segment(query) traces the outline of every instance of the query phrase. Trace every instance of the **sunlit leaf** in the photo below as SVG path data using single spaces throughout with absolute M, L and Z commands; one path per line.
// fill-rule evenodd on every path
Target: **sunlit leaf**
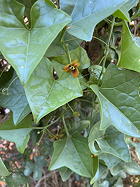
M 60 8 L 67 13 L 70 14 L 72 13 L 75 3 L 76 5 L 76 0 L 60 0 Z
M 104 1 L 105 0 L 85 0 L 77 0 L 74 8 L 72 14 L 72 21 L 69 26 L 68 31 L 71 34 L 76 37 L 84 40 L 89 41 L 92 39 L 93 32 L 96 25 L 105 18 L 109 16 L 122 6 L 128 0 L 116 0 L 112 1 L 108 0 Z
M 130 16 L 128 11 L 132 8 L 137 5 L 138 1 L 139 0 L 128 0 L 124 5 L 119 8 L 119 10 L 117 10 L 114 14 L 114 16 L 118 17 L 125 20 L 130 22 L 131 21 Z
M 73 78 L 73 77 L 70 73 L 64 72 L 63 67 L 65 66 L 55 62 L 51 62 L 46 58 L 44 58 L 35 70 L 32 75 L 28 82 L 25 86 L 25 90 L 27 98 L 27 99 L 32 110 L 35 121 L 37 122 L 43 117 L 49 113 L 53 111 L 59 107 L 76 98 L 82 96 L 82 91 L 78 78 Z M 54 73 L 54 69 L 57 74 L 57 78 L 55 78 Z
M 14 0 L 13 1 L 9 0 L 1 0 L 0 7 L 0 13 L 1 11 L 0 20 L 0 49 L 2 53 L 8 61 L 13 67 L 16 71 L 21 81 L 25 83 L 27 81 L 34 70 L 39 63 L 46 51 L 49 46 L 66 24 L 70 23 L 70 17 L 60 10 L 51 5 L 53 4 L 48 0 L 38 0 L 33 6 L 31 10 L 31 18 L 32 22 L 30 30 L 23 24 L 24 8 L 25 7 Z
M 128 135 L 135 137 L 140 137 L 140 133 L 138 129 L 136 128 L 140 128 L 140 106 L 139 87 L 140 77 L 139 73 L 137 73 L 127 70 L 123 70 L 119 69 L 114 65 L 110 65 L 107 69 L 106 73 L 104 74 L 103 81 L 101 88 L 99 88 L 95 85 L 90 86 L 92 89 L 98 97 L 100 102 L 101 108 L 101 129 L 105 129 L 106 128 L 111 124 L 121 132 Z
M 135 37 L 132 35 L 130 30 L 126 22 L 125 24 L 124 22 L 123 27 L 122 37 L 121 46 L 121 53 L 118 66 L 121 67 L 132 70 L 139 72 L 140 72 L 140 39 L 139 37 Z

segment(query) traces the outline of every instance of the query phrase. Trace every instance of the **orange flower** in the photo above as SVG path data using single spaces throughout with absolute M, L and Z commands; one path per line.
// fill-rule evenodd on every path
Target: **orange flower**
M 79 73 L 78 67 L 80 66 L 80 62 L 79 64 L 78 60 L 74 60 L 73 62 L 72 60 L 72 63 L 67 65 L 63 68 L 65 72 L 70 72 L 74 78 L 78 77 Z

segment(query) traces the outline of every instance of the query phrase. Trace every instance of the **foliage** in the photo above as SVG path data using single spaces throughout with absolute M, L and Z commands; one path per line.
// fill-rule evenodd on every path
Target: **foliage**
M 4 159 L 0 159 L 0 174 L 10 187 L 31 184 L 30 175 L 35 181 L 39 181 L 43 175 L 44 167 L 50 171 L 57 170 L 60 174 L 64 182 L 74 173 L 89 179 L 91 185 L 95 187 L 106 186 L 123 186 L 123 180 L 128 175 L 140 175 L 140 167 L 136 161 L 132 161 L 131 148 L 135 148 L 135 152 L 139 160 L 140 157 L 139 143 L 140 133 L 140 96 L 139 91 L 140 73 L 140 52 L 139 24 L 137 19 L 139 15 L 139 4 L 137 0 L 99 0 L 101 1 L 93 0 L 62 0 L 54 2 L 50 0 L 12 0 L 1 0 L 0 7 L 0 49 L 1 53 L 0 70 L 0 110 L 2 111 L 0 115 L 0 137 L 16 144 L 20 157 L 24 158 L 20 168 L 13 169 L 9 163 Z M 96 59 L 89 58 L 89 48 L 95 45 L 99 43 L 100 49 L 93 50 L 93 55 L 99 54 Z M 130 26 L 128 23 L 137 21 L 137 25 Z M 137 138 L 138 142 L 134 142 L 132 138 Z M 121 36 L 121 43 L 117 40 Z M 8 108 L 10 113 L 5 113 Z

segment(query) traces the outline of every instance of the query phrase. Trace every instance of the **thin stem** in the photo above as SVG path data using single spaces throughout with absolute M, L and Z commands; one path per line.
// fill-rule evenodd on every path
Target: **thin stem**
M 65 122 L 64 116 L 63 114 L 62 118 L 65 130 L 68 137 L 70 136 L 67 126 Z
M 1 92 L 0 90 L 0 94 L 4 95 L 8 95 L 8 92 L 10 87 L 13 83 L 18 77 L 15 77 L 11 82 L 7 88 L 3 88 Z
M 40 138 L 38 142 L 37 143 L 37 147 L 40 145 L 43 138 L 45 134 L 45 129 L 44 129 Z
M 98 65 L 100 65 L 104 59 L 106 57 L 104 56 L 103 56 L 100 61 Z
M 79 101 L 81 101 L 86 102 L 91 104 L 91 101 L 89 101 L 85 99 L 79 99 Z
M 112 22 L 112 21 L 106 18 L 107 19 L 103 19 L 108 23 L 111 24 Z
M 104 71 L 105 65 L 107 58 L 109 52 L 111 39 L 112 35 L 115 22 L 115 17 L 113 17 L 113 18 L 110 31 L 109 35 L 109 39 L 108 39 L 106 51 L 103 61 L 102 71 L 101 71 L 99 79 L 98 84 L 99 85 L 101 77 Z
M 65 33 L 66 29 L 66 26 L 62 31 L 61 36 L 61 40 L 60 40 L 62 44 L 64 50 L 67 56 L 68 61 L 69 65 L 71 62 L 70 52 L 69 51 L 68 44 L 65 43 L 64 38 Z
M 101 39 L 97 37 L 94 36 L 93 38 L 94 38 L 105 44 L 107 47 L 108 44 Z
M 111 39 L 113 31 L 115 21 L 115 17 L 113 17 L 113 19 L 111 27 L 108 41 L 107 46 L 106 53 L 103 63 L 104 65 L 105 63 L 109 52 Z
M 15 77 L 11 82 L 7 88 L 7 90 L 8 90 L 15 80 L 19 78 L 17 77 Z
M 72 112 L 73 114 L 74 112 L 74 111 L 70 105 L 69 104 L 68 102 L 67 104 L 68 106 Z
M 41 130 L 45 128 L 43 127 L 32 127 L 32 129 L 37 130 Z
M 46 126 L 46 128 L 47 128 L 56 123 L 61 117 L 58 117 L 56 120 Z
M 66 42 L 62 41 L 62 44 L 65 52 L 67 56 L 68 62 L 70 65 L 71 63 L 71 59 L 69 50 L 68 46 L 69 45 L 64 43 Z
M 2 76 L 4 72 L 7 67 L 5 67 L 0 74 L 0 78 Z
M 56 120 L 46 126 L 42 127 L 32 127 L 32 129 L 46 129 L 57 122 L 61 117 L 58 117 Z

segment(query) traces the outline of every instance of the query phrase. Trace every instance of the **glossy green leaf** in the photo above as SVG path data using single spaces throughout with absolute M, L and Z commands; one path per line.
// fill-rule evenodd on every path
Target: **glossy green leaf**
M 126 144 L 124 140 L 124 135 L 118 131 L 113 127 L 112 126 L 107 129 L 105 133 L 103 132 L 105 131 L 100 130 L 100 126 L 98 122 L 96 125 L 95 124 L 91 130 L 88 141 L 89 141 L 89 147 L 91 151 L 93 154 L 97 154 L 99 155 L 104 153 L 108 153 L 113 155 L 127 162 L 130 161 L 130 155 L 128 150 L 128 146 Z M 98 144 L 98 149 L 97 147 Z
M 90 60 L 88 56 L 87 57 L 87 52 L 81 47 L 79 47 L 75 49 L 70 51 L 71 60 L 74 61 L 74 60 L 78 60 L 80 64 L 79 68 L 81 69 L 85 69 L 89 67 L 90 65 Z M 65 65 L 69 63 L 66 55 L 61 55 L 63 56 L 59 56 L 52 58 L 52 59 L 60 63 Z
M 121 45 L 121 53 L 118 66 L 121 67 L 132 70 L 139 72 L 140 72 L 140 38 L 138 37 L 134 37 L 131 33 L 131 31 L 130 31 L 128 26 L 127 23 L 124 23 L 123 26 L 122 38 Z
M 69 168 L 63 167 L 58 170 L 63 181 L 63 182 L 69 179 L 69 178 L 72 173 L 72 172 Z
M 100 126 L 102 130 L 106 128 L 111 124 L 121 132 L 128 135 L 135 137 L 140 137 L 140 133 L 138 129 L 136 127 L 140 128 L 140 106 L 139 87 L 140 77 L 139 73 L 134 72 L 127 70 L 118 69 L 115 65 L 110 65 L 107 69 L 106 73 L 104 74 L 103 81 L 102 85 L 100 89 L 95 85 L 92 85 L 91 88 L 95 93 L 98 97 L 101 107 L 101 122 Z
M 82 91 L 78 78 L 73 78 L 71 74 L 63 71 L 64 66 L 60 64 L 55 62 L 51 62 L 46 58 L 44 58 L 35 70 L 27 84 L 25 86 L 25 92 L 35 120 L 37 122 L 43 117 L 49 113 L 53 111 L 59 107 L 76 98 L 82 96 Z M 54 70 L 56 71 L 58 80 L 54 78 L 53 74 Z
M 16 125 L 30 113 L 31 111 L 27 100 L 26 97 L 24 89 L 21 84 L 16 74 L 14 73 L 12 78 L 5 84 L 3 88 L 0 89 L 0 106 L 10 109 L 13 113 L 13 120 L 15 125 Z
M 54 170 L 62 167 L 66 167 L 78 174 L 82 176 L 88 177 L 92 178 L 95 174 L 94 168 L 96 171 L 97 167 L 97 162 L 98 164 L 97 158 L 93 158 L 91 157 L 91 153 L 88 147 L 88 143 L 86 138 L 76 135 L 78 136 L 68 137 L 67 137 L 54 143 L 54 151 L 50 165 L 50 170 Z
M 17 148 L 19 152 L 23 153 L 26 147 L 29 140 L 29 133 L 31 132 L 32 128 L 32 118 L 29 114 L 29 116 L 27 116 L 24 120 L 20 122 L 18 126 L 14 126 L 12 118 L 12 116 L 7 120 L 1 123 L 0 124 L 0 137 L 2 137 L 2 138 L 15 143 Z
M 128 0 L 124 5 L 119 8 L 119 10 L 117 10 L 114 14 L 114 16 L 118 17 L 125 20 L 130 22 L 131 21 L 128 11 L 132 8 L 137 5 L 138 1 L 139 0 Z
M 10 175 L 10 173 L 4 164 L 1 158 L 0 159 L 0 176 L 4 176 L 3 177 Z
M 26 83 L 32 73 L 36 67 L 39 63 L 46 51 L 49 46 L 66 24 L 67 25 L 71 20 L 70 17 L 66 14 L 60 10 L 51 5 L 53 4 L 48 0 L 38 0 L 33 6 L 31 10 L 31 17 L 32 23 L 30 29 L 25 28 L 25 25 L 23 24 L 24 6 L 20 4 L 14 0 L 13 1 L 9 0 L 2 0 L 0 4 L 0 13 L 1 11 L 0 19 L 0 30 L 1 28 L 0 37 L 0 49 L 2 53 L 15 70 L 23 83 Z
M 83 40 L 90 41 L 92 38 L 93 32 L 96 25 L 105 18 L 109 16 L 122 6 L 123 4 L 127 2 L 127 0 L 113 0 L 115 1 L 105 0 L 107 1 L 102 0 L 98 1 L 99 0 L 77 0 L 74 8 L 72 14 L 72 21 L 70 25 L 69 24 L 68 32 L 74 36 Z

